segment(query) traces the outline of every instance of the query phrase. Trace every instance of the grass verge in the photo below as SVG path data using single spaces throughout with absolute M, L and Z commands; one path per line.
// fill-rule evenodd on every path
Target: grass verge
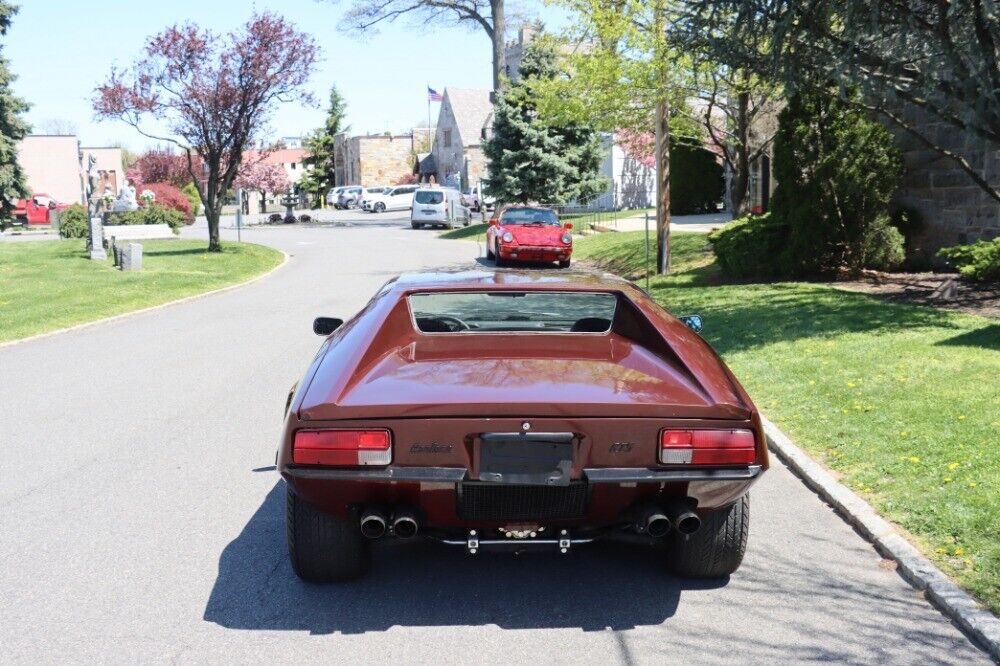
M 725 359 L 763 411 L 797 443 L 830 468 L 888 518 L 904 528 L 923 552 L 997 613 L 1000 604 L 1000 321 L 933 308 L 889 303 L 870 296 L 809 283 L 722 284 L 704 234 L 678 234 L 673 237 L 674 275 L 652 278 L 649 291 L 658 302 L 675 314 L 697 313 L 705 316 L 705 337 Z M 641 233 L 603 234 L 580 240 L 574 256 L 631 277 L 642 274 L 644 253 Z
M 281 264 L 282 253 L 256 244 L 225 244 L 222 253 L 207 253 L 205 241 L 169 240 L 143 242 L 143 270 L 132 273 L 120 273 L 110 262 L 90 262 L 81 240 L 52 241 L 0 243 L 0 342 L 13 340 L 155 305 L 242 282 Z
M 441 234 L 441 238 L 450 239 L 481 240 L 485 240 L 485 232 L 488 226 L 485 222 L 478 224 L 472 224 L 466 227 L 459 227 L 455 229 L 449 230 Z

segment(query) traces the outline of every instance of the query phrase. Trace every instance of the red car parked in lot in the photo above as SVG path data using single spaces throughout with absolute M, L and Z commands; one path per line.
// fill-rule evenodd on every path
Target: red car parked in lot
M 673 318 L 636 286 L 617 278 L 585 273 L 546 274 L 515 271 L 406 275 L 388 282 L 353 320 L 318 318 L 313 330 L 327 337 L 302 380 L 290 393 L 276 467 L 287 482 L 286 535 L 294 571 L 303 579 L 320 582 L 355 578 L 367 571 L 373 542 L 428 537 L 475 553 L 486 548 L 551 548 L 565 553 L 594 539 L 615 538 L 658 546 L 658 556 L 678 575 L 719 578 L 735 571 L 742 561 L 749 527 L 749 489 L 769 465 L 758 411 L 731 372 L 699 334 L 700 317 Z
M 486 256 L 500 266 L 510 263 L 558 262 L 560 268 L 568 268 L 571 262 L 572 244 L 571 224 L 560 225 L 557 213 L 549 208 L 534 206 L 506 206 L 489 223 L 486 234 Z
M 65 209 L 69 205 L 59 203 L 49 195 L 39 192 L 28 199 L 19 199 L 15 201 L 15 208 L 13 214 L 14 221 L 21 224 L 31 226 L 52 224 L 51 211 Z

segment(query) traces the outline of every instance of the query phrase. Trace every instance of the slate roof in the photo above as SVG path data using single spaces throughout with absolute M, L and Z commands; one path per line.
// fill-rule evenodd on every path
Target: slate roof
M 462 147 L 477 146 L 482 143 L 482 131 L 493 111 L 493 105 L 490 100 L 490 89 L 469 89 L 447 87 L 445 91 L 445 102 L 450 105 L 459 133 L 459 137 Z

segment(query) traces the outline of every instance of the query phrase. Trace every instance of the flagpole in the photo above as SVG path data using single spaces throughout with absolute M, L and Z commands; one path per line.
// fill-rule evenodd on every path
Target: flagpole
M 428 132 L 427 136 L 431 144 L 433 144 L 433 140 L 431 138 L 431 96 L 430 94 L 429 81 L 426 86 L 427 90 L 426 94 L 427 96 L 428 118 Z

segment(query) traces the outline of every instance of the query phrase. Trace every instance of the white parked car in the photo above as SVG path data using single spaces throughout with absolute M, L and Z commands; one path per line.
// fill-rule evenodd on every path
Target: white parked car
M 371 207 L 372 199 L 377 195 L 383 194 L 393 189 L 391 186 L 377 186 L 379 187 L 365 188 L 359 206 L 362 210 L 371 211 Z
M 332 189 L 327 193 L 326 200 L 328 205 L 336 206 L 340 193 L 346 189 L 346 187 L 337 187 Z
M 468 204 L 474 212 L 480 212 L 484 209 L 493 209 L 495 206 L 495 198 L 485 195 L 482 190 L 482 186 L 480 185 L 470 189 L 465 195 Z
M 419 185 L 404 185 L 391 188 L 389 191 L 372 196 L 371 200 L 371 210 L 376 213 L 398 210 L 406 210 L 411 208 L 414 194 L 419 189 Z
M 470 223 L 469 210 L 465 204 L 464 196 L 457 189 L 436 187 L 426 187 L 417 190 L 413 198 L 413 203 L 411 209 L 411 227 L 417 230 L 425 225 L 438 225 L 450 228 L 460 224 L 467 227 Z

